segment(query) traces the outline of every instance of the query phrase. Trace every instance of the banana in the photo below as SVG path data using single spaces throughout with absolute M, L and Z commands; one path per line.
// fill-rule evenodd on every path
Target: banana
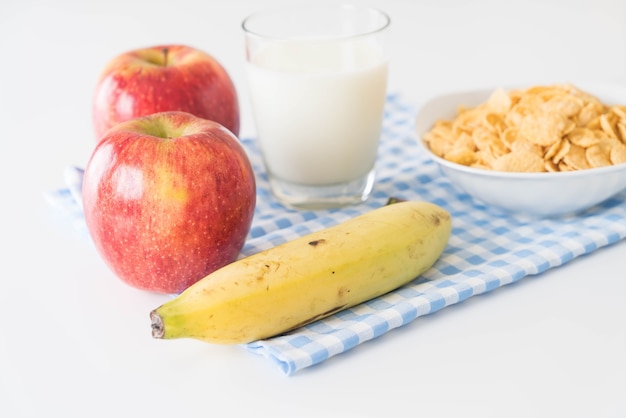
M 402 201 L 378 208 L 342 223 L 238 260 L 211 273 L 150 313 L 153 337 L 161 339 L 192 338 L 215 344 L 240 344 L 279 335 L 391 291 L 413 280 L 432 266 L 441 255 L 447 244 L 451 231 L 451 218 L 449 213 L 437 205 L 425 202 Z

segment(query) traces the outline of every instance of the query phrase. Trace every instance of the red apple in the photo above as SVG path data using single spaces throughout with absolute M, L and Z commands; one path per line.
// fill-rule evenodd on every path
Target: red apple
M 256 182 L 251 164 L 237 137 L 218 123 L 200 118 L 185 112 L 172 111 L 154 114 L 121 123 L 107 131 L 94 149 L 85 169 L 83 184 L 83 206 L 87 228 L 99 253 L 116 275 L 131 286 L 160 293 L 178 293 L 211 272 L 235 260 L 244 244 L 251 225 L 256 202 Z
M 97 82 L 93 102 L 93 122 L 97 141 L 110 128 L 118 123 L 154 113 L 166 111 L 184 111 L 205 119 L 212 120 L 221 124 L 237 136 L 239 135 L 240 120 L 239 105 L 235 87 L 226 71 L 215 58 L 204 52 L 192 47 L 181 45 L 162 45 L 129 51 L 115 57 L 106 65 Z

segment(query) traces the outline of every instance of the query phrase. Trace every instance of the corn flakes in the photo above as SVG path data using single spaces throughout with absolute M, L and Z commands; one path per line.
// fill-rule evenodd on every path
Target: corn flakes
M 455 118 L 451 120 L 438 120 L 423 138 L 433 153 L 444 159 L 468 166 L 490 170 L 514 172 L 548 172 L 580 170 L 626 163 L 626 105 L 606 105 L 595 97 L 569 84 L 558 84 L 549 86 L 533 86 L 527 89 L 516 89 L 508 91 L 501 89 L 494 90 L 486 102 L 472 108 L 460 107 Z

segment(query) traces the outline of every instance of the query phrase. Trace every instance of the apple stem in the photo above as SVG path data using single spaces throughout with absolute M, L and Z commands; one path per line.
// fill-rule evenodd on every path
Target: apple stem
M 163 47 L 165 48 L 162 48 L 163 60 L 163 66 L 167 66 L 168 64 L 168 54 L 169 50 L 167 47 Z
M 154 309 L 150 314 L 152 333 L 153 338 L 162 339 L 165 333 L 165 329 L 163 321 L 160 315 Z

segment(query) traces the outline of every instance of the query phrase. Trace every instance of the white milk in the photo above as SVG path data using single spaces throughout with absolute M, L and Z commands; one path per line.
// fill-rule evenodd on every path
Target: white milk
M 250 94 L 257 131 L 267 168 L 271 175 L 282 180 L 303 185 L 324 185 L 341 183 L 363 177 L 373 169 L 378 147 L 386 93 L 387 63 L 374 43 L 351 41 L 301 44 L 279 43 L 268 45 L 254 56 L 247 67 Z

